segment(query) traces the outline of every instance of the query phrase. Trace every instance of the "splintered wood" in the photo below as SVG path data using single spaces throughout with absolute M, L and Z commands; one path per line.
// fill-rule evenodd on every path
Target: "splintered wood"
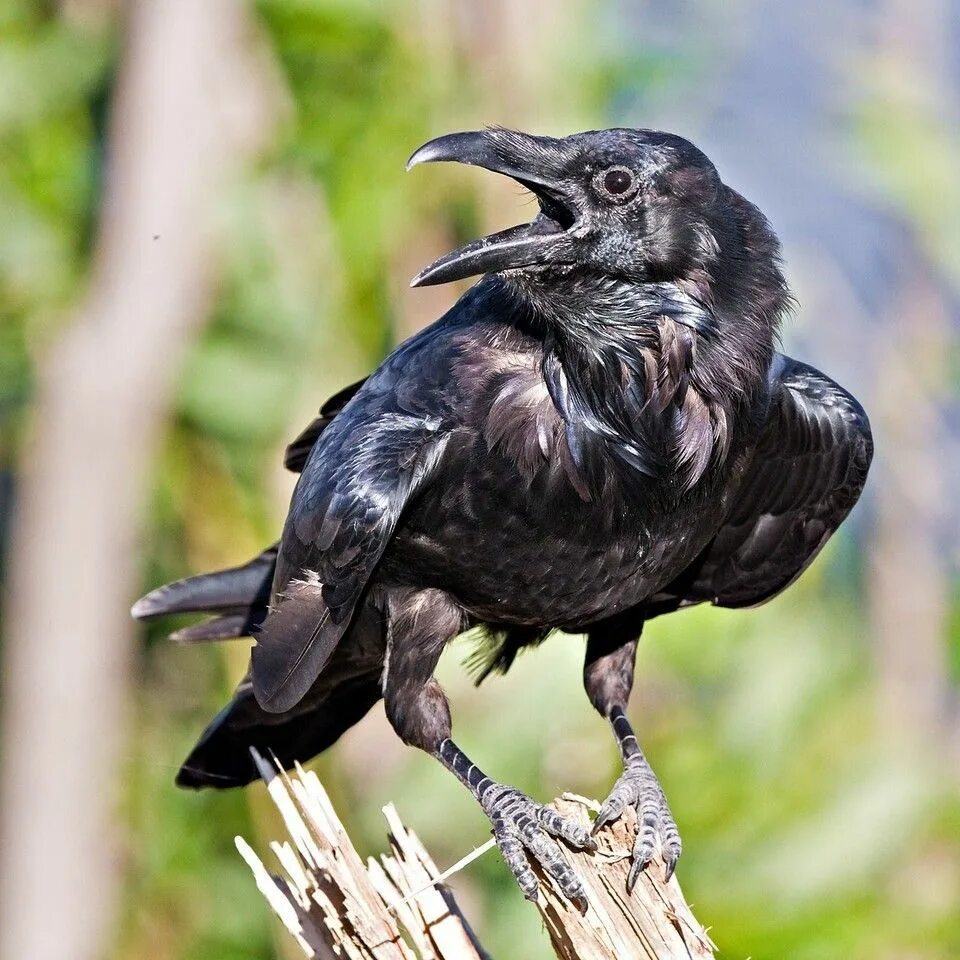
M 271 874 L 241 836 L 236 838 L 237 849 L 252 868 L 259 890 L 308 957 L 359 960 L 488 960 L 446 890 L 436 885 L 439 872 L 415 835 L 404 827 L 392 806 L 383 810 L 389 824 L 391 852 L 364 863 L 355 850 L 317 776 L 300 768 L 290 775 L 278 772 L 257 756 L 270 795 L 282 817 L 290 840 L 270 844 L 279 868 L 279 875 Z
M 359 960 L 490 960 L 441 880 L 493 845 L 491 841 L 441 875 L 416 836 L 404 826 L 392 804 L 383 810 L 389 830 L 390 852 L 364 863 L 353 846 L 317 776 L 298 767 L 294 774 L 279 773 L 257 756 L 270 795 L 283 818 L 290 840 L 270 844 L 278 868 L 271 873 L 241 836 L 236 838 L 237 848 L 252 870 L 259 890 L 308 958 Z M 675 877 L 664 886 L 662 862 L 657 861 L 641 875 L 631 897 L 625 893 L 630 851 L 637 824 L 630 816 L 599 833 L 597 853 L 562 850 L 585 885 L 590 904 L 584 914 L 566 900 L 543 875 L 538 906 L 557 956 L 563 960 L 627 960 L 634 957 L 661 960 L 700 960 L 714 956 L 712 943 L 687 906 Z M 562 814 L 587 823 L 590 801 L 568 795 L 553 804 Z
M 581 913 L 537 870 L 542 885 L 538 904 L 557 956 L 563 960 L 599 960 L 645 958 L 652 960 L 701 960 L 714 957 L 715 947 L 685 901 L 676 876 L 663 884 L 664 865 L 659 855 L 641 874 L 631 894 L 627 894 L 626 885 L 631 861 L 630 855 L 637 830 L 635 812 L 629 807 L 623 817 L 597 834 L 598 849 L 595 854 L 562 847 L 563 854 L 581 879 L 589 902 L 587 912 Z M 600 809 L 595 802 L 566 794 L 551 805 L 563 816 L 588 823 L 587 808 Z

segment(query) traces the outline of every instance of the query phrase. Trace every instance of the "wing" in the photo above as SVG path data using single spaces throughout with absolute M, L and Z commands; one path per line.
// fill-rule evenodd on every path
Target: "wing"
M 725 524 L 692 566 L 651 600 L 649 617 L 694 603 L 709 602 L 722 607 L 750 607 L 770 599 L 791 584 L 808 566 L 857 501 L 864 485 L 874 449 L 866 412 L 852 396 L 819 371 L 789 358 L 779 356 L 774 370 L 770 411 L 752 460 Z
M 178 630 L 170 635 L 171 639 L 184 643 L 202 642 L 247 636 L 260 627 L 267 613 L 279 544 L 273 544 L 246 565 L 191 577 L 155 589 L 138 601 L 130 612 L 136 619 L 148 619 L 182 612 L 215 613 L 218 617 Z M 324 403 L 317 418 L 286 448 L 284 465 L 293 472 L 301 473 L 313 448 L 320 436 L 364 384 L 362 380 L 341 390 Z
M 284 466 L 289 470 L 296 473 L 302 472 L 310 453 L 321 434 L 367 381 L 365 379 L 352 384 L 336 393 L 323 404 L 318 415 L 286 448 L 284 458 Z
M 223 788 L 242 785 L 260 776 L 250 754 L 251 745 L 265 755 L 270 754 L 288 770 L 298 761 L 306 761 L 327 748 L 347 729 L 362 718 L 382 696 L 380 681 L 385 651 L 386 631 L 379 612 L 367 603 L 359 609 L 351 627 L 351 643 L 340 645 L 327 667 L 292 710 L 280 713 L 266 712 L 257 704 L 249 672 L 241 681 L 228 705 L 211 721 L 179 771 L 177 782 L 179 786 Z
M 449 435 L 441 429 L 441 419 L 400 408 L 392 383 L 384 396 L 374 383 L 322 433 L 309 457 L 294 494 L 283 535 L 274 584 L 275 602 L 262 627 L 253 655 L 253 690 L 262 708 L 274 712 L 290 709 L 305 694 L 326 663 L 348 625 L 359 598 L 389 542 L 401 512 L 434 472 Z

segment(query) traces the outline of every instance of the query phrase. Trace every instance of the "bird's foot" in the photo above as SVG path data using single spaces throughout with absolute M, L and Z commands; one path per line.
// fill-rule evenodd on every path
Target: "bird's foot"
M 493 825 L 495 839 L 508 866 L 527 900 L 536 901 L 538 896 L 538 882 L 528 859 L 533 858 L 554 881 L 565 897 L 582 907 L 586 907 L 586 896 L 581 881 L 564 858 L 554 838 L 561 838 L 575 848 L 595 850 L 596 844 L 587 828 L 561 816 L 549 808 L 535 802 L 517 789 L 496 783 L 485 790 L 480 803 Z
M 638 832 L 633 849 L 633 860 L 627 882 L 627 891 L 631 892 L 640 874 L 648 865 L 659 847 L 665 866 L 664 882 L 669 882 L 681 852 L 681 841 L 677 827 L 657 778 L 649 764 L 643 756 L 631 758 L 627 763 L 624 772 L 615 784 L 609 796 L 602 806 L 592 828 L 594 834 L 605 825 L 618 819 L 629 805 L 637 812 Z

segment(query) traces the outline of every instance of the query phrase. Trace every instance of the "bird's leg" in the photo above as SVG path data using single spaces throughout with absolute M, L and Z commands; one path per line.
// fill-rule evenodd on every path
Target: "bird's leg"
M 528 858 L 534 858 L 567 898 L 584 906 L 586 897 L 581 881 L 564 858 L 553 838 L 562 838 L 573 847 L 592 850 L 597 847 L 588 829 L 533 800 L 517 789 L 493 780 L 482 772 L 449 737 L 441 742 L 435 754 L 473 794 L 492 823 L 494 836 L 504 858 L 526 898 L 536 902 L 538 894 L 538 884 Z
M 603 804 L 593 827 L 594 832 L 620 817 L 627 806 L 633 806 L 637 813 L 639 828 L 633 851 L 633 861 L 626 886 L 631 891 L 641 871 L 648 865 L 659 846 L 665 865 L 665 881 L 671 877 L 681 852 L 681 840 L 663 791 L 624 712 L 632 686 L 638 637 L 626 640 L 615 633 L 598 632 L 589 634 L 584 671 L 584 687 L 593 706 L 610 721 L 622 756 L 624 771 Z
M 387 665 L 384 672 L 383 689 L 387 717 L 402 740 L 433 755 L 469 789 L 491 821 L 497 845 L 526 898 L 536 901 L 539 887 L 528 858 L 533 858 L 569 900 L 585 904 L 585 894 L 580 880 L 563 857 L 553 837 L 562 838 L 577 848 L 596 849 L 589 830 L 563 817 L 511 787 L 492 780 L 476 767 L 451 738 L 451 720 L 447 698 L 432 674 L 444 645 L 460 630 L 459 610 L 454 616 L 438 615 L 436 606 L 425 615 L 420 611 L 414 619 L 392 602 Z

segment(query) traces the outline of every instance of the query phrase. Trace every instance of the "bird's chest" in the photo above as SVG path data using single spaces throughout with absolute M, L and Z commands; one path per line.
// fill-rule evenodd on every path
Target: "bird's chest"
M 546 383 L 538 356 L 474 357 L 469 373 L 472 385 L 459 427 L 451 435 L 440 474 L 444 482 L 432 486 L 403 519 L 389 563 L 391 575 L 447 590 L 477 617 L 500 621 L 571 626 L 637 604 L 668 582 L 688 564 L 714 533 L 720 521 L 715 493 L 701 485 L 695 494 L 669 496 L 670 477 L 654 479 L 615 449 L 602 429 L 570 430 L 571 410 L 563 417 Z M 618 406 L 628 418 L 627 397 L 618 398 Z
M 703 500 L 679 502 L 674 510 L 657 509 L 654 503 L 631 497 L 615 483 L 609 484 L 604 496 L 585 499 L 558 452 L 550 448 L 538 469 L 531 469 L 538 456 L 523 445 L 541 443 L 534 439 L 520 440 L 517 433 L 512 441 L 529 459 L 518 464 L 515 452 L 477 440 L 463 455 L 459 471 L 449 477 L 449 484 L 425 497 L 410 514 L 397 541 L 405 575 L 449 591 L 478 618 L 509 622 L 573 626 L 639 603 L 679 572 L 700 550 L 717 525 Z

